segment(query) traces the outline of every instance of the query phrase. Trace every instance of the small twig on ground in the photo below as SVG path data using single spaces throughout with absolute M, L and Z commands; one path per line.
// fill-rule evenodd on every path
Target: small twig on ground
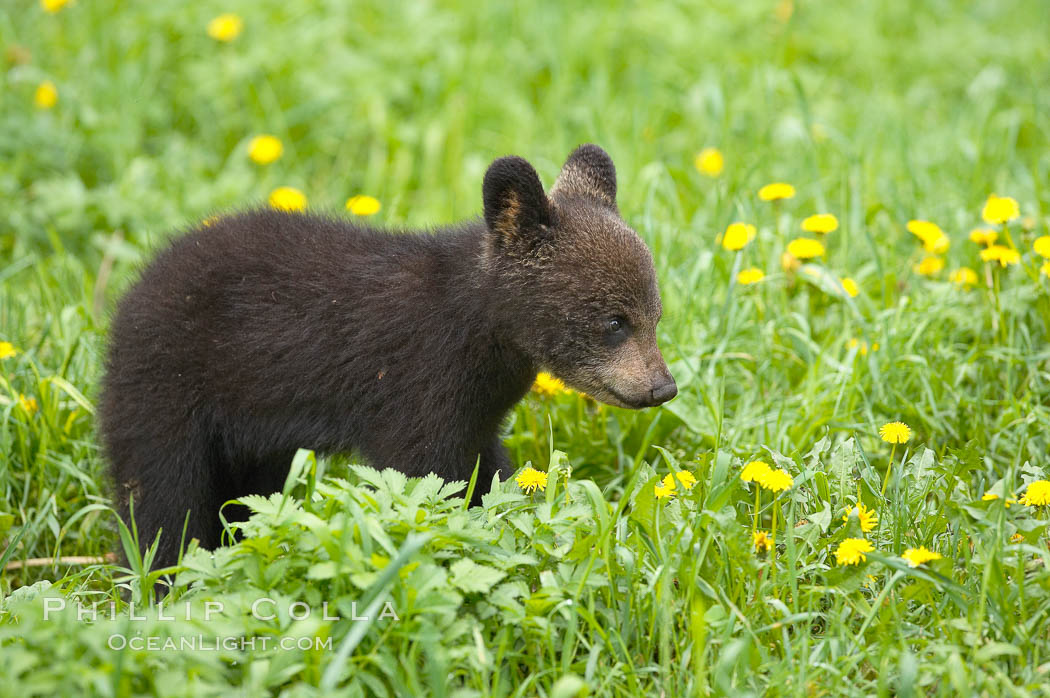
M 56 564 L 85 565 L 90 564 L 98 564 L 116 561 L 117 557 L 115 553 L 108 553 L 103 556 L 68 556 L 55 558 L 51 557 L 35 558 L 24 560 L 18 560 L 10 562 L 5 566 L 4 570 L 7 571 L 33 567 L 41 567 Z

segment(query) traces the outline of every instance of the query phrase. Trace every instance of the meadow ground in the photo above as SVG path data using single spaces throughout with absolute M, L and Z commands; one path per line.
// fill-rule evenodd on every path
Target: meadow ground
M 1050 120 L 1050 16 L 1043 0 L 804 2 L 743 0 L 656 4 L 289 2 L 234 0 L 217 3 L 16 0 L 0 7 L 0 591 L 0 694 L 304 695 L 1017 695 L 1050 693 L 1050 592 L 1048 418 L 1050 414 Z M 436 478 L 414 481 L 300 453 L 285 494 L 251 501 L 257 512 L 236 547 L 189 553 L 166 601 L 180 610 L 171 621 L 146 608 L 159 576 L 135 559 L 131 571 L 64 558 L 97 557 L 121 545 L 107 495 L 93 417 L 109 312 L 140 266 L 174 229 L 266 198 L 281 185 L 301 190 L 313 209 L 342 211 L 349 197 L 366 195 L 347 212 L 381 225 L 427 225 L 477 215 L 483 169 L 497 156 L 515 152 L 533 161 L 548 185 L 568 151 L 588 140 L 605 146 L 619 166 L 621 211 L 653 248 L 665 302 L 660 341 L 681 390 L 661 409 L 627 413 L 560 390 L 533 393 L 513 414 L 506 443 L 538 489 L 529 493 L 511 481 L 474 511 Z M 77 619 L 74 603 L 115 605 L 93 621 Z M 793 197 L 763 201 L 764 184 L 792 184 Z M 248 613 L 252 600 L 266 597 L 278 612 Z M 216 647 L 163 646 L 200 635 Z M 225 604 L 207 620 L 205 603 Z

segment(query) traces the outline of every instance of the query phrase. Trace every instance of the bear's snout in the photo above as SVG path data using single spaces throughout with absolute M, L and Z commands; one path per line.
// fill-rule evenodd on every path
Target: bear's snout
M 677 385 L 653 340 L 646 346 L 639 342 L 628 343 L 618 361 L 612 362 L 605 368 L 604 375 L 599 374 L 600 388 L 591 394 L 604 402 L 629 409 L 639 409 L 658 406 L 674 398 L 678 393 Z
M 650 391 L 650 395 L 651 401 L 650 406 L 656 406 L 664 403 L 670 400 L 676 396 L 678 392 L 676 383 L 669 373 L 666 376 L 667 381 L 659 384 Z

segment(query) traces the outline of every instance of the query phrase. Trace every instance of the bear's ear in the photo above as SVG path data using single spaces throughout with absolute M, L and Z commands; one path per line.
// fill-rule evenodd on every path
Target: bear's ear
M 552 220 L 551 206 L 538 175 L 532 166 L 524 159 L 516 156 L 507 156 L 495 160 L 488 169 L 484 177 L 483 190 L 484 217 L 498 250 L 527 252 L 545 237 Z
M 617 211 L 616 199 L 617 187 L 615 167 L 609 155 L 599 146 L 591 144 L 585 144 L 580 146 L 569 156 L 560 173 L 551 192 L 552 197 L 561 194 L 585 196 L 596 200 L 600 203 Z

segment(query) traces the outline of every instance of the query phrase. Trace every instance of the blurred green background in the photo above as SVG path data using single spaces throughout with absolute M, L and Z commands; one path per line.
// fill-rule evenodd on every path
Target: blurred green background
M 384 201 L 384 220 L 425 226 L 479 212 L 479 180 L 490 159 L 511 152 L 528 157 L 549 181 L 568 152 L 580 142 L 596 141 L 612 153 L 622 175 L 622 206 L 634 220 L 643 214 L 697 236 L 758 205 L 749 191 L 768 180 L 789 178 L 817 208 L 859 205 L 861 222 L 885 208 L 896 218 L 922 213 L 943 221 L 972 208 L 997 186 L 1031 201 L 1045 175 L 1047 70 L 1046 5 L 1038 0 L 825 3 L 749 2 L 553 4 L 503 4 L 320 2 L 80 2 L 52 16 L 21 0 L 3 9 L 0 35 L 5 51 L 2 157 L 6 252 L 47 251 L 49 231 L 72 251 L 87 253 L 116 227 L 138 242 L 219 210 L 259 201 L 278 183 L 299 186 L 317 207 L 339 208 L 350 192 L 367 191 Z M 247 140 L 260 131 L 283 139 L 285 157 L 262 171 L 244 157 Z M 692 169 L 693 154 L 706 144 L 721 147 L 729 163 L 722 183 L 703 182 Z M 243 33 L 228 44 L 209 39 L 204 27 L 219 12 L 237 12 L 244 20 Z M 44 79 L 57 84 L 59 104 L 43 114 L 31 108 L 32 90 Z
M 566 155 L 581 142 L 599 143 L 618 165 L 621 211 L 653 249 L 664 298 L 660 342 L 682 389 L 679 398 L 659 410 L 629 412 L 601 407 L 577 396 L 531 397 L 513 414 L 507 439 L 517 463 L 546 467 L 551 446 L 567 452 L 576 477 L 593 477 L 614 498 L 641 463 L 656 463 L 654 444 L 703 471 L 719 451 L 747 460 L 768 447 L 800 460 L 823 435 L 836 445 L 853 436 L 863 454 L 880 450 L 877 426 L 899 418 L 914 428 L 917 446 L 965 464 L 976 492 L 1029 461 L 1045 468 L 1050 418 L 1050 295 L 1030 245 L 1050 221 L 1050 11 L 1045 0 L 857 0 L 853 2 L 758 0 L 653 3 L 248 1 L 210 2 L 83 0 L 70 4 L 8 0 L 0 11 L 0 339 L 17 352 L 0 363 L 0 552 L 6 560 L 105 553 L 116 543 L 92 418 L 108 320 L 114 301 L 168 236 L 221 212 L 262 204 L 277 186 L 296 186 L 314 209 L 345 214 L 345 200 L 359 193 L 377 197 L 383 208 L 366 222 L 397 227 L 433 226 L 480 214 L 481 177 L 492 159 L 512 152 L 531 160 L 549 187 Z M 992 191 L 1018 199 L 1022 214 L 1013 231 L 1025 262 L 994 277 L 967 236 Z M 827 237 L 828 253 L 812 276 L 781 268 L 781 252 L 805 215 L 835 213 L 842 227 Z M 910 218 L 936 221 L 952 239 L 944 271 L 928 279 L 914 271 L 924 252 L 904 226 Z M 758 225 L 758 238 L 737 256 L 717 246 L 718 235 L 737 219 Z M 0 577 L 0 591 L 60 576 L 70 569 L 56 564 L 9 571 Z M 250 140 L 271 133 L 283 142 L 283 156 L 263 166 L 248 157 Z M 775 206 L 757 199 L 758 188 L 774 180 L 794 184 L 798 196 Z M 234 12 L 244 25 L 228 42 L 208 36 L 209 21 Z M 722 151 L 725 170 L 707 177 L 693 161 L 708 146 Z M 946 280 L 961 265 L 979 270 L 981 285 L 966 292 Z M 895 523 L 898 544 L 925 507 L 921 496 Z M 732 283 L 741 266 L 759 266 L 767 280 L 755 288 Z M 855 278 L 861 293 L 849 301 L 835 291 L 838 277 Z M 881 345 L 862 357 L 853 339 Z M 90 570 L 76 584 L 105 584 Z M 38 91 L 50 81 L 53 103 Z
M 1046 438 L 1024 418 L 1029 409 L 1043 412 L 1041 363 L 981 377 L 965 371 L 981 335 L 971 299 L 920 285 L 909 267 L 922 255 L 903 225 L 910 217 L 937 220 L 957 241 L 948 254 L 951 267 L 975 262 L 965 237 L 989 192 L 1009 193 L 1020 200 L 1034 235 L 1046 227 L 1050 68 L 1046 6 L 1041 0 L 835 3 L 778 1 L 618 4 L 378 2 L 76 2 L 51 13 L 22 0 L 0 9 L 0 36 L 6 61 L 0 107 L 0 337 L 24 353 L 4 365 L 8 405 L 0 480 L 19 519 L 53 491 L 87 505 L 100 471 L 90 413 L 112 303 L 166 237 L 216 213 L 261 204 L 277 185 L 300 188 L 313 209 L 339 211 L 352 194 L 377 196 L 383 209 L 367 222 L 396 226 L 431 226 L 479 214 L 482 173 L 493 158 L 515 152 L 531 160 L 549 186 L 568 152 L 580 142 L 598 142 L 611 153 L 619 169 L 621 210 L 653 248 L 666 302 L 660 337 L 684 392 L 667 410 L 635 413 L 569 409 L 554 438 L 585 473 L 607 482 L 642 460 L 650 443 L 663 443 L 688 456 L 719 441 L 743 452 L 763 444 L 786 450 L 805 448 L 822 429 L 842 434 L 899 415 L 937 439 L 935 449 L 1005 439 L 1012 449 L 1043 450 Z M 865 291 L 853 307 L 797 292 L 778 266 L 784 239 L 803 216 L 820 210 L 835 212 L 843 228 L 829 238 L 828 275 L 854 276 Z M 775 280 L 757 293 L 733 296 L 733 258 L 716 246 L 717 235 L 733 220 L 755 221 L 762 231 L 748 258 Z M 544 411 L 520 410 L 509 439 L 518 461 L 542 461 L 548 450 Z M 872 355 L 872 371 L 845 371 L 838 360 L 849 338 L 881 341 L 893 354 Z M 283 141 L 283 156 L 260 166 L 247 157 L 250 139 L 266 132 Z M 760 186 L 775 179 L 794 183 L 799 196 L 775 209 L 754 195 Z M 208 23 L 224 12 L 241 17 L 241 32 L 226 42 L 209 36 Z M 703 147 L 720 148 L 726 165 L 719 177 L 705 177 L 693 165 Z M 22 423 L 15 408 L 18 395 L 37 396 L 45 424 Z M 34 106 L 36 90 L 50 80 L 58 96 L 52 107 Z M 955 389 L 966 375 L 975 381 L 976 399 L 962 401 Z M 1046 333 L 1038 326 L 1021 337 L 1034 351 Z M 64 487 L 52 488 L 36 469 L 55 469 Z M 1017 399 L 999 404 L 1002 380 Z M 54 509 L 50 537 L 63 527 Z
M 367 222 L 395 226 L 432 226 L 480 214 L 480 180 L 491 159 L 513 152 L 531 160 L 549 186 L 567 154 L 582 141 L 600 143 L 619 167 L 621 210 L 653 248 L 666 304 L 660 339 L 684 391 L 666 410 L 633 413 L 570 408 L 555 424 L 555 445 L 570 453 L 581 473 L 613 482 L 660 442 L 686 456 L 721 441 L 744 453 L 762 444 L 788 451 L 805 448 L 826 428 L 843 435 L 889 416 L 907 418 L 944 447 L 1001 440 L 1039 453 L 1047 441 L 1023 416 L 1042 407 L 1042 365 L 1008 374 L 1017 400 L 999 404 L 998 370 L 974 378 L 975 400 L 960 400 L 956 389 L 980 333 L 971 300 L 937 286 L 919 286 L 909 267 L 922 255 L 903 225 L 910 217 L 937 220 L 954 239 L 948 267 L 974 263 L 976 249 L 964 240 L 989 192 L 1009 193 L 1022 201 L 1025 217 L 1045 231 L 1050 134 L 1050 67 L 1046 7 L 1042 0 L 838 3 L 775 1 L 616 4 L 379 2 L 76 2 L 52 12 L 22 0 L 0 9 L 0 35 L 6 63 L 0 107 L 0 337 L 24 353 L 4 364 L 8 403 L 0 481 L 19 520 L 52 493 L 97 505 L 99 463 L 90 412 L 112 303 L 166 237 L 216 213 L 261 204 L 276 186 L 296 186 L 314 209 L 337 212 L 356 193 L 378 197 L 383 209 Z M 796 281 L 778 268 L 782 245 L 803 215 L 834 211 L 843 227 L 829 238 L 828 275 L 853 276 L 865 291 L 852 307 L 792 290 Z M 772 276 L 761 292 L 746 294 L 729 289 L 734 260 L 715 241 L 733 219 L 758 223 L 761 233 L 746 261 Z M 548 429 L 543 408 L 518 411 L 509 440 L 519 463 L 546 459 Z M 857 336 L 892 350 L 871 358 L 873 371 L 846 371 L 838 361 L 848 340 Z M 247 146 L 260 133 L 280 138 L 284 155 L 267 166 L 251 161 Z M 775 209 L 755 196 L 759 186 L 778 179 L 794 183 L 799 195 Z M 706 146 L 722 151 L 726 166 L 718 178 L 698 173 L 693 158 Z M 209 36 L 208 23 L 224 12 L 241 17 L 240 32 L 225 42 Z M 18 395 L 37 396 L 44 425 L 16 420 Z M 58 97 L 49 109 L 34 105 L 36 90 L 50 80 Z M 62 528 L 61 506 L 50 513 L 52 550 Z M 1034 350 L 1043 335 L 1022 335 Z

